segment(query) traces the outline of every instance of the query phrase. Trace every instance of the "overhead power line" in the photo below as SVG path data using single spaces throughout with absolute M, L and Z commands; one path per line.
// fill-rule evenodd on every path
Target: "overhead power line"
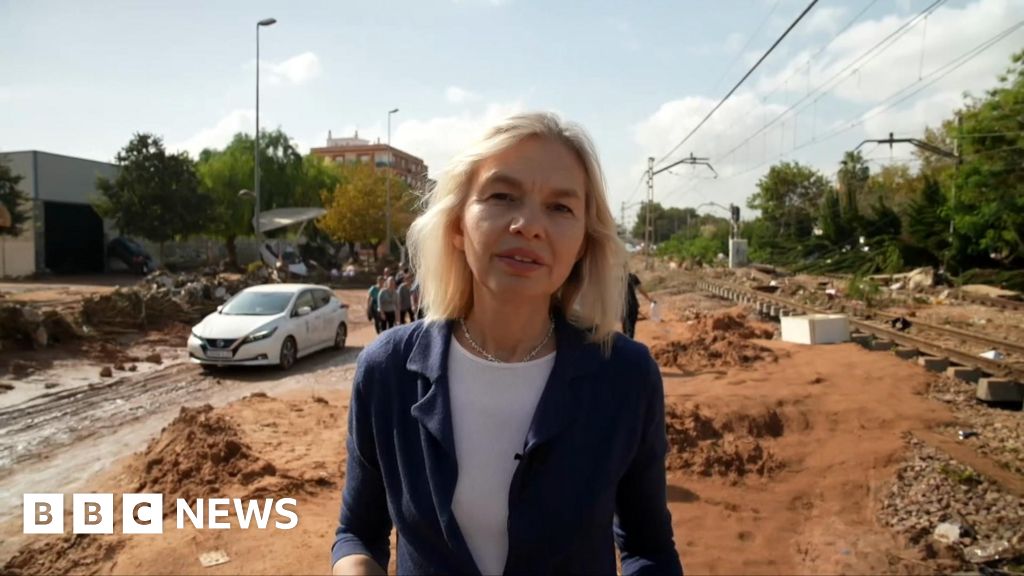
M 830 40 L 823 45 L 813 54 L 812 54 L 802 66 L 795 67 L 791 73 L 783 80 L 779 82 L 766 94 L 761 98 L 766 100 L 775 94 L 780 88 L 784 86 L 803 68 L 810 65 L 809 64 L 819 56 L 837 39 L 857 22 L 878 0 L 870 0 L 865 6 L 838 31 L 834 34 Z
M 906 101 L 955 71 L 1010 35 L 1024 27 L 1024 19 L 1007 28 L 928 74 L 895 91 L 876 105 L 872 110 L 824 135 L 799 145 L 790 150 L 789 154 L 812 145 L 820 144 L 854 128 L 864 124 L 868 120 Z M 787 154 L 783 153 L 776 157 L 767 159 L 756 165 L 744 170 L 727 175 L 725 179 L 735 178 L 758 169 L 770 162 L 782 158 Z
M 748 49 L 752 43 L 759 35 L 764 26 L 768 21 L 778 7 L 781 0 L 776 0 L 769 11 L 764 17 L 753 32 L 747 39 L 743 46 L 736 54 L 730 63 L 723 71 L 713 87 L 711 92 L 716 92 L 719 86 L 736 63 Z
M 756 137 L 766 131 L 799 107 L 801 111 L 807 108 L 814 97 L 832 90 L 840 84 L 836 80 L 844 76 L 846 72 L 851 70 L 855 71 L 881 54 L 917 24 L 922 21 L 947 0 L 935 0 L 934 2 L 862 53 L 801 98 L 752 133 L 742 141 L 720 156 L 722 158 L 730 156 Z
M 711 117 L 753 73 L 760 65 L 788 35 L 795 27 L 810 11 L 818 2 L 818 0 L 812 0 L 800 14 L 747 72 L 719 102 L 712 109 L 675 147 L 662 157 L 657 160 L 656 164 L 660 164 L 673 154 L 689 140 Z

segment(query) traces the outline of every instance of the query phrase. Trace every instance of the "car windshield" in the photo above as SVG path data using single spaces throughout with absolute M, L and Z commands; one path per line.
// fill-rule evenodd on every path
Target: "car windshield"
M 220 312 L 226 315 L 275 315 L 284 312 L 292 298 L 293 294 L 288 292 L 244 292 L 231 299 Z

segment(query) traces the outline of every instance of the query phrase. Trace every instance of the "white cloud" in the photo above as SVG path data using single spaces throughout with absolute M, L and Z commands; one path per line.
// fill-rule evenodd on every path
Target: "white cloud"
M 879 108 L 874 108 L 863 115 L 864 121 L 864 132 L 874 138 L 884 138 L 891 132 L 898 136 L 919 136 L 925 126 L 935 126 L 951 116 L 951 111 L 963 104 L 962 93 L 955 91 L 946 91 L 933 94 L 927 97 L 915 101 L 906 106 L 886 110 L 878 112 Z
M 829 34 L 835 33 L 841 26 L 848 13 L 847 7 L 838 6 L 836 7 L 820 7 L 812 11 L 810 16 L 801 30 L 808 34 L 824 33 Z
M 871 58 L 852 66 L 864 53 L 912 17 L 907 14 L 890 14 L 874 20 L 860 22 L 836 38 L 810 66 L 810 87 L 834 86 L 833 93 L 846 101 L 865 104 L 878 102 L 918 79 L 935 71 L 1024 17 L 1024 4 L 1016 0 L 977 0 L 961 8 L 940 8 Z M 1008 56 L 1020 45 L 1022 33 L 1018 32 L 937 82 L 932 92 L 955 90 L 982 90 L 992 84 L 996 73 L 1009 63 Z M 779 91 L 804 94 L 807 84 L 807 59 L 810 54 L 805 51 L 792 58 L 777 72 L 764 77 L 758 84 L 758 90 L 764 92 L 783 84 Z M 850 70 L 844 72 L 833 81 L 828 80 L 849 66 Z M 789 85 L 785 85 L 785 78 L 790 78 Z
M 479 99 L 479 96 L 475 93 L 457 86 L 449 86 L 446 90 L 445 94 L 447 102 L 454 104 L 459 104 L 471 102 Z
M 255 114 L 253 109 L 236 109 L 217 121 L 214 126 L 201 129 L 190 137 L 180 142 L 169 144 L 166 147 L 168 151 L 173 152 L 184 150 L 196 158 L 204 148 L 222 148 L 227 145 L 236 133 L 241 132 L 252 133 L 255 123 Z
M 518 101 L 503 103 L 490 103 L 483 111 L 476 113 L 467 112 L 457 115 L 437 117 L 421 120 L 415 119 L 401 122 L 393 128 L 392 142 L 396 147 L 421 158 L 427 163 L 432 177 L 441 173 L 453 157 L 480 136 L 488 128 L 506 117 L 524 111 L 524 104 Z
M 319 59 L 314 52 L 306 52 L 278 63 L 264 61 L 263 66 L 268 72 L 268 83 L 275 84 L 286 82 L 297 85 L 302 84 L 314 79 L 320 75 L 322 70 Z
M 746 138 L 761 127 L 766 119 L 772 118 L 784 109 L 782 105 L 766 103 L 751 92 L 737 94 L 715 114 L 685 146 L 675 152 L 669 160 L 678 160 L 693 154 L 698 157 L 710 157 L 711 166 L 724 177 L 715 181 L 707 168 L 682 165 L 672 171 L 679 175 L 665 173 L 655 178 L 655 196 L 657 201 L 670 205 L 686 204 L 691 205 L 712 200 L 722 204 L 733 202 L 742 204 L 751 191 L 757 173 L 745 178 L 724 178 L 751 165 L 779 154 L 785 141 L 783 133 L 769 130 L 765 135 L 757 137 L 732 155 L 725 155 L 729 148 Z M 716 103 L 716 99 L 701 97 L 688 97 L 663 104 L 654 114 L 634 126 L 634 141 L 645 151 L 656 151 L 656 160 L 682 140 Z M 632 171 L 638 174 L 647 166 L 635 165 Z

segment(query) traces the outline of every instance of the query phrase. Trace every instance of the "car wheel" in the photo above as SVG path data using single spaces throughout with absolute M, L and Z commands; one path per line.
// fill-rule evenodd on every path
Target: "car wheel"
M 347 336 L 347 327 L 345 323 L 341 322 L 336 329 L 334 341 L 334 348 L 338 350 L 342 350 L 345 348 Z
M 294 365 L 297 355 L 297 346 L 293 337 L 289 336 L 283 341 L 280 352 L 279 359 L 279 368 L 283 370 L 288 370 Z

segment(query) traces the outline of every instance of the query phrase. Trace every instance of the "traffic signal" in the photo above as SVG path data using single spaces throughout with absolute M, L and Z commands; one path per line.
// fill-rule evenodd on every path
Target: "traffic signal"
M 731 218 L 733 222 L 738 224 L 740 221 L 740 207 L 732 204 L 730 204 L 730 208 Z

